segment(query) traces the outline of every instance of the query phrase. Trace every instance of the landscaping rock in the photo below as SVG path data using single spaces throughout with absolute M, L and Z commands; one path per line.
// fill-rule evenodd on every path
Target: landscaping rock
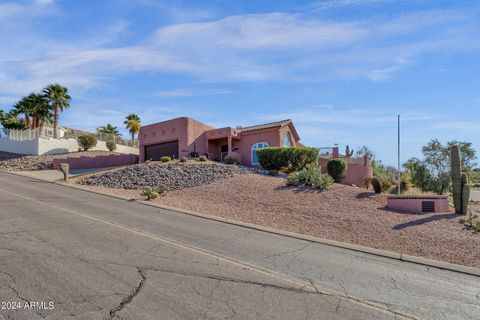
M 81 184 L 88 185 L 97 185 L 110 188 L 131 189 L 141 189 L 147 186 L 151 186 L 160 189 L 176 190 L 176 189 L 193 187 L 208 184 L 223 179 L 231 178 L 236 175 L 250 173 L 250 170 L 237 166 L 214 163 L 155 163 L 134 165 L 121 169 L 115 171 L 111 171 L 98 176 L 91 176 L 80 181 Z
M 33 171 L 53 169 L 53 159 L 57 158 L 61 158 L 86 156 L 103 155 L 110 154 L 110 152 L 104 151 L 89 151 L 85 152 L 78 152 L 50 155 L 35 156 L 27 155 L 23 155 L 5 152 L 0 152 L 0 170 L 11 171 Z

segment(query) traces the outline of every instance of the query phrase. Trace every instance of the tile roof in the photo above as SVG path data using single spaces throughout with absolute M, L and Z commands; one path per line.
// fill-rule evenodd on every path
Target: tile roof
M 289 124 L 291 121 L 291 119 L 285 119 L 287 120 L 283 120 L 269 123 L 251 126 L 239 128 L 237 130 L 241 132 L 245 132 L 252 131 L 260 130 L 277 127 L 283 126 Z

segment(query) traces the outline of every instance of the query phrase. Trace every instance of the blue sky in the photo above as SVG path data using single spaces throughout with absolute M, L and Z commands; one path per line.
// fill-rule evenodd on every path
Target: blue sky
M 8 109 L 20 97 L 54 82 L 68 86 L 73 97 L 71 109 L 62 114 L 61 123 L 67 126 L 91 130 L 108 122 L 123 128 L 123 119 L 130 112 L 140 114 L 143 125 L 179 116 L 189 116 L 215 126 L 254 124 L 292 118 L 305 145 L 324 147 L 337 143 L 343 148 L 347 144 L 354 149 L 366 144 L 388 165 L 396 162 L 396 114 L 402 114 L 402 160 L 418 155 L 422 145 L 434 137 L 444 141 L 455 139 L 470 141 L 480 152 L 480 1 L 413 0 L 237 1 L 167 1 L 139 0 L 91 1 L 30 0 L 26 1 L 0 1 L 0 109 Z

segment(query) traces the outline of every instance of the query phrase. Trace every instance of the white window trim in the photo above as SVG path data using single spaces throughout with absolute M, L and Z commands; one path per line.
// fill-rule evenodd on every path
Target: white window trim
M 251 162 L 252 166 L 254 164 L 259 164 L 259 162 L 254 162 L 254 160 L 253 151 L 256 150 L 263 149 L 261 148 L 256 148 L 254 149 L 255 146 L 259 144 L 264 144 L 267 146 L 262 148 L 268 148 L 269 146 L 269 144 L 267 142 L 263 141 L 260 142 L 257 142 L 252 145 L 251 150 Z M 258 155 L 257 158 L 258 160 Z
M 289 132 L 287 132 L 284 137 L 283 142 L 283 147 L 289 147 L 293 146 L 291 136 Z M 285 139 L 287 139 L 287 140 L 289 144 L 290 145 L 285 145 Z

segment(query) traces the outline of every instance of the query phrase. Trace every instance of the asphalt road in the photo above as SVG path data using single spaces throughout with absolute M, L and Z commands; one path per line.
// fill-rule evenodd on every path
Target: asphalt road
M 480 319 L 480 278 L 467 275 L 365 254 L 258 231 L 94 194 L 28 178 L 0 173 L 0 303 L 0 319 L 282 319 Z M 36 307 L 26 310 L 25 305 Z

